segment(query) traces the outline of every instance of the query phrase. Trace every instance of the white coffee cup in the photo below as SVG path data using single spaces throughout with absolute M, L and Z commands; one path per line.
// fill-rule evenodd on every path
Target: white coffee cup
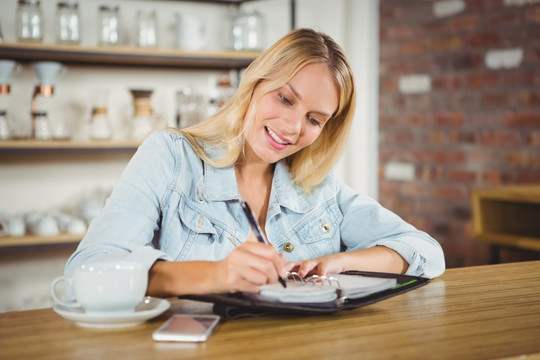
M 207 47 L 208 43 L 208 31 L 203 19 L 195 15 L 179 13 L 176 13 L 177 26 L 176 41 L 178 47 L 182 49 L 191 50 L 201 50 Z
M 51 285 L 51 293 L 55 301 L 59 304 L 73 309 L 82 308 L 88 313 L 126 313 L 133 312 L 135 308 L 144 297 L 146 292 L 148 279 L 148 272 L 144 265 L 139 263 L 123 261 L 114 261 L 91 264 L 84 264 L 74 270 L 71 277 L 63 276 L 55 278 Z M 59 282 L 66 282 L 71 287 L 76 301 L 66 302 L 58 297 L 56 287 Z

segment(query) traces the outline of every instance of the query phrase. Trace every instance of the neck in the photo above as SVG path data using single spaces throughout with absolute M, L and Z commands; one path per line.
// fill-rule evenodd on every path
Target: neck
M 239 193 L 243 200 L 247 202 L 251 209 L 254 213 L 261 227 L 264 231 L 266 216 L 274 171 L 274 164 L 269 164 L 262 161 L 247 149 L 246 153 L 242 162 L 236 164 L 235 169 L 236 177 Z
M 237 180 L 245 180 L 251 182 L 271 182 L 273 176 L 275 165 L 263 161 L 252 151 L 250 146 L 246 143 L 243 157 L 235 165 Z
M 272 182 L 274 170 L 274 165 L 255 163 L 251 164 L 249 163 L 245 163 L 240 166 L 235 166 L 236 177 L 240 195 L 245 199 L 247 198 L 246 194 L 256 192 L 269 194 Z

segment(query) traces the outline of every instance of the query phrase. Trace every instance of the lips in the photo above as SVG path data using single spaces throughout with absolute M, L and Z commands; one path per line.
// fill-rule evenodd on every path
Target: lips
M 287 145 L 291 145 L 291 141 L 290 143 L 288 140 L 281 137 L 274 132 L 269 128 L 265 126 L 265 128 L 264 126 L 267 135 L 278 144 L 281 145 L 285 146 Z

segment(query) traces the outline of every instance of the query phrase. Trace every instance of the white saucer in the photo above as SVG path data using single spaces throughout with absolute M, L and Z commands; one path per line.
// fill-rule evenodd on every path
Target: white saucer
M 161 314 L 169 308 L 170 304 L 167 300 L 147 297 L 136 307 L 134 312 L 127 313 L 123 312 L 112 312 L 107 314 L 99 313 L 86 313 L 82 308 L 71 308 L 57 304 L 53 308 L 54 311 L 66 319 L 74 321 L 81 327 L 102 328 L 111 328 L 128 327 L 138 325 L 148 320 Z

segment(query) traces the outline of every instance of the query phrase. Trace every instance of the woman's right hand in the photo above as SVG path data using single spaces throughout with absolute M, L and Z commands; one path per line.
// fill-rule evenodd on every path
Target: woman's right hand
M 212 288 L 213 292 L 221 293 L 226 292 L 258 292 L 262 285 L 277 282 L 279 276 L 284 276 L 286 273 L 286 260 L 284 256 L 276 251 L 272 246 L 256 242 L 247 241 L 229 254 L 224 260 L 217 262 L 216 270 L 212 277 L 214 281 Z
M 247 241 L 235 249 L 224 259 L 220 261 L 188 261 L 182 262 L 156 261 L 149 272 L 149 281 L 147 295 L 161 297 L 177 296 L 191 294 L 230 293 L 239 291 L 257 293 L 262 285 L 276 282 L 279 276 L 286 275 L 286 258 L 275 250 L 272 246 L 257 242 Z

